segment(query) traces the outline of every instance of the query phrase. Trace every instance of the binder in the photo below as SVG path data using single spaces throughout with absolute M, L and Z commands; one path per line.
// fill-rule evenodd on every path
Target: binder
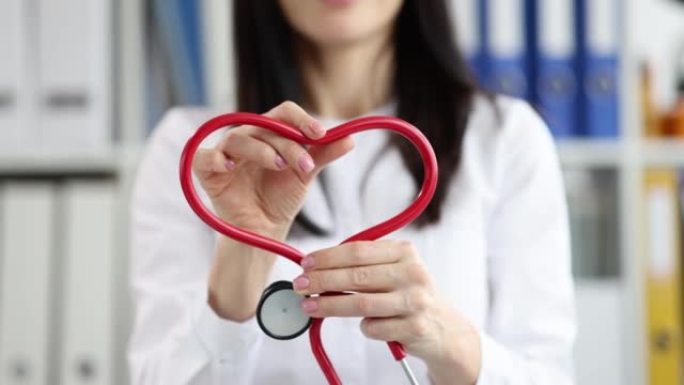
M 36 0 L 39 55 L 38 61 L 39 65 L 38 76 L 39 133 L 41 146 L 48 151 L 64 151 L 95 152 L 108 148 L 112 141 L 111 114 L 112 97 L 111 93 L 112 33 L 112 6 L 109 0 Z
M 485 69 L 482 53 L 481 36 L 482 12 L 481 1 L 477 0 L 453 0 L 449 2 L 451 17 L 455 25 L 456 41 L 460 51 L 478 82 L 481 83 L 484 81 Z
M 647 62 L 642 62 L 640 68 L 639 86 L 640 102 L 640 107 L 642 115 L 643 133 L 645 137 L 652 138 L 659 137 L 664 135 L 661 119 L 657 106 L 655 104 L 653 96 L 653 72 L 651 64 Z
M 99 181 L 71 182 L 65 186 L 62 196 L 63 211 L 66 219 L 66 230 L 64 244 L 63 300 L 62 305 L 60 371 L 61 385 L 106 385 L 113 384 L 114 306 L 114 232 L 115 190 L 112 183 Z
M 678 183 L 676 171 L 663 169 L 647 171 L 645 179 L 647 253 L 646 264 L 646 280 L 648 360 L 648 377 L 651 384 L 681 384 L 683 372 L 681 363 L 683 358 L 682 351 L 682 281 L 680 257 L 681 253 L 681 234 L 679 229 L 677 183 Z
M 602 242 L 601 237 L 600 218 L 603 213 L 601 209 L 601 193 L 595 184 L 589 170 L 570 169 L 563 172 L 564 181 L 568 203 L 568 213 L 571 232 L 572 266 L 574 275 L 580 277 L 595 277 L 602 273 L 601 264 L 602 258 L 600 246 Z
M 492 91 L 521 98 L 530 99 L 529 76 L 529 62 L 527 58 L 527 45 L 525 37 L 525 5 L 524 0 L 482 0 L 484 5 L 483 12 L 485 13 L 486 27 L 485 38 L 488 40 L 486 46 L 487 51 L 483 60 L 488 61 L 488 80 L 486 84 Z
M 619 51 L 619 6 L 617 0 L 577 0 L 578 14 L 577 22 L 580 33 L 578 37 L 581 62 L 582 85 L 581 89 L 583 104 L 585 132 L 587 136 L 608 138 L 617 137 L 619 133 L 619 63 L 618 59 Z
M 537 30 L 535 63 L 537 71 L 535 91 L 538 98 L 537 102 L 541 113 L 555 138 L 565 138 L 575 136 L 578 132 L 578 122 L 576 118 L 578 114 L 578 84 L 575 64 L 576 54 L 574 12 L 574 0 L 530 0 L 536 7 L 536 20 Z
M 571 233 L 572 265 L 573 273 L 576 277 L 587 278 L 606 278 L 619 276 L 619 261 L 618 206 L 615 199 L 617 193 L 617 176 L 614 172 L 601 170 L 569 169 L 563 171 L 564 181 L 568 204 L 568 214 Z
M 49 183 L 39 182 L 7 183 L 1 191 L 0 254 L 1 259 L 0 272 L 0 361 L 0 383 L 7 385 L 48 385 L 55 382 L 49 364 L 49 355 L 52 344 L 50 338 L 53 321 L 54 303 L 49 295 L 53 292 L 53 251 L 55 247 L 55 201 L 52 187 Z
M 0 151 L 16 151 L 31 142 L 29 138 L 29 129 L 28 118 L 32 115 L 27 111 L 30 101 L 30 92 L 32 88 L 28 83 L 29 78 L 27 73 L 30 63 L 28 59 L 29 51 L 29 37 L 27 27 L 28 19 L 27 15 L 28 7 L 26 0 L 2 0 L 0 4 L 0 47 L 3 53 L 3 58 L 0 62 Z
M 573 384 L 582 385 L 618 385 L 629 384 L 623 353 L 626 347 L 624 335 L 627 324 L 623 317 L 626 299 L 623 283 L 618 279 L 590 279 L 588 280 L 577 280 L 575 290 L 577 313 L 577 338 L 574 351 L 575 377 Z
M 221 0 L 207 0 L 201 3 L 201 13 L 203 21 L 202 38 L 203 43 L 202 48 L 205 66 L 204 71 L 204 83 L 206 87 L 206 95 L 208 104 L 214 108 L 232 109 L 235 104 L 236 97 L 235 80 L 235 67 L 233 58 L 234 46 L 232 37 L 233 25 L 233 11 L 232 2 Z
M 183 43 L 187 48 L 189 64 L 190 85 L 193 86 L 193 98 L 196 98 L 197 103 L 205 103 L 205 88 L 203 72 L 204 66 L 204 59 L 203 55 L 201 26 L 203 25 L 203 20 L 201 20 L 202 12 L 199 2 L 192 0 L 177 0 L 179 3 L 179 10 L 182 22 L 181 24 L 182 28 Z
M 680 200 L 679 204 L 680 212 L 680 232 L 682 235 L 682 252 L 684 255 L 684 170 L 680 170 L 679 175 L 679 194 Z
M 200 15 L 202 10 L 200 2 L 207 6 L 211 5 L 201 2 L 182 0 L 151 0 L 149 8 L 150 18 L 147 32 L 149 52 L 147 58 L 149 88 L 148 99 L 148 130 L 154 128 L 159 119 L 167 109 L 175 105 L 205 105 L 207 100 L 206 94 L 203 51 L 201 46 Z
M 169 62 L 176 100 L 174 102 L 180 104 L 203 105 L 205 101 L 205 95 L 202 52 L 201 48 L 199 15 L 201 11 L 198 2 L 183 0 L 153 0 L 153 14 L 161 41 Z

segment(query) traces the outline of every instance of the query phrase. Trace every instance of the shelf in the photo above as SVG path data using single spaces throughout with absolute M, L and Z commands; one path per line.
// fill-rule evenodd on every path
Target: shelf
M 117 146 L 97 153 L 93 152 L 78 154 L 62 152 L 39 151 L 15 154 L 0 153 L 0 176 L 49 175 L 98 174 L 116 174 L 124 168 L 134 167 L 140 158 L 141 146 Z M 684 169 L 684 140 L 647 140 L 631 150 L 635 152 L 633 157 L 626 153 L 627 149 L 623 141 L 609 140 L 574 139 L 559 141 L 556 144 L 562 167 L 589 168 L 620 168 L 627 158 L 642 163 L 644 167 L 671 167 Z
M 684 168 L 684 139 L 649 139 L 643 143 L 643 155 L 645 165 L 651 167 L 667 167 Z
M 573 276 L 575 288 L 576 290 L 581 289 L 597 289 L 595 290 L 608 289 L 618 287 L 624 284 L 623 279 L 620 277 L 610 276 L 612 277 L 593 277 Z
M 621 164 L 622 156 L 624 151 L 622 142 L 615 140 L 574 139 L 557 141 L 556 145 L 562 166 L 567 167 L 617 167 Z
M 128 147 L 115 147 L 96 152 L 90 152 L 78 154 L 63 152 L 35 151 L 23 153 L 0 153 L 0 176 L 15 176 L 28 177 L 36 175 L 47 176 L 53 176 L 95 174 L 117 174 L 124 168 L 135 164 L 139 158 L 140 152 L 138 148 Z

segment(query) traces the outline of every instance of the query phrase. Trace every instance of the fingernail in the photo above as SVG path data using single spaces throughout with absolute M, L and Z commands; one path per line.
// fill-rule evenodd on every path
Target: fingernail
M 283 169 L 287 167 L 287 164 L 283 157 L 279 155 L 277 155 L 275 161 L 276 166 L 280 169 Z
M 309 154 L 303 154 L 298 160 L 298 165 L 301 170 L 307 174 L 313 170 L 315 166 L 313 160 Z
M 310 282 L 310 281 L 307 276 L 301 275 L 293 281 L 293 288 L 296 290 L 300 290 L 305 289 L 309 286 Z
M 227 170 L 232 170 L 235 166 L 236 165 L 234 161 L 229 159 L 225 161 L 224 165 Z
M 321 135 L 325 133 L 326 130 L 325 129 L 320 122 L 316 121 L 314 121 L 309 124 L 309 128 L 313 133 L 317 135 Z
M 303 310 L 307 313 L 311 313 L 316 311 L 317 309 L 318 311 L 318 304 L 316 300 L 311 298 L 306 298 L 308 299 L 303 300 L 301 305 Z
M 314 258 L 310 256 L 307 256 L 301 260 L 301 265 L 304 269 L 308 269 L 314 266 Z

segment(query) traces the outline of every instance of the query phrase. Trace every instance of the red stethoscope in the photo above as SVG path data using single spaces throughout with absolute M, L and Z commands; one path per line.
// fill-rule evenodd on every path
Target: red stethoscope
M 299 131 L 284 123 L 254 113 L 230 113 L 215 117 L 202 125 L 187 142 L 181 155 L 180 166 L 180 180 L 183 192 L 193 211 L 207 224 L 219 233 L 243 243 L 265 250 L 284 257 L 299 265 L 305 254 L 289 245 L 237 227 L 225 222 L 208 209 L 201 201 L 192 182 L 192 163 L 194 155 L 205 138 L 218 129 L 239 125 L 250 125 L 260 127 L 304 145 L 327 144 L 358 132 L 375 129 L 385 129 L 399 134 L 410 141 L 420 153 L 424 170 L 422 187 L 413 203 L 397 215 L 345 239 L 342 243 L 364 240 L 375 240 L 407 225 L 420 215 L 433 197 L 437 185 L 438 169 L 435 154 L 428 140 L 416 127 L 400 119 L 389 117 L 367 117 L 354 120 L 328 130 L 325 136 L 316 140 L 309 139 Z M 295 293 L 291 282 L 279 281 L 270 285 L 263 294 L 257 309 L 257 318 L 259 326 L 270 337 L 283 340 L 295 338 L 309 329 L 310 344 L 314 355 L 329 384 L 338 385 L 342 383 L 326 353 L 321 341 L 321 328 L 323 319 L 319 318 L 312 319 L 302 311 L 300 305 L 302 297 Z M 388 346 L 395 359 L 400 363 L 412 385 L 419 384 L 406 361 L 406 352 L 399 342 L 389 342 Z M 349 293 L 325 293 L 332 295 Z

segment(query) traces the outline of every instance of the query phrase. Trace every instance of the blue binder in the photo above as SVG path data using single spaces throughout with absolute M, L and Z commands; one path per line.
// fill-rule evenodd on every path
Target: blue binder
M 537 27 L 534 36 L 536 77 L 534 91 L 539 109 L 555 138 L 566 138 L 580 135 L 581 120 L 577 118 L 581 112 L 578 108 L 579 100 L 579 86 L 576 62 L 577 45 L 576 40 L 574 6 L 575 0 L 530 0 L 534 7 L 535 23 L 530 23 Z
M 153 15 L 160 30 L 159 34 L 168 58 L 176 102 L 182 104 L 200 105 L 205 104 L 206 96 L 202 68 L 203 70 L 199 13 L 199 3 L 193 0 L 153 0 Z
M 481 84 L 484 80 L 484 66 L 482 62 L 482 36 L 481 23 L 482 21 L 480 4 L 482 0 L 451 0 L 450 4 L 451 19 L 455 22 L 457 41 L 460 50 L 469 67 L 478 83 Z
M 193 94 L 193 100 L 199 104 L 205 104 L 206 98 L 204 75 L 204 65 L 202 43 L 202 37 L 201 2 L 194 0 L 180 0 L 179 9 L 182 21 L 183 42 L 187 48 L 189 62 L 190 82 L 194 83 Z
M 577 0 L 578 12 L 579 46 L 581 70 L 583 76 L 581 91 L 584 126 L 586 135 L 591 137 L 608 138 L 614 138 L 618 136 L 620 123 L 619 118 L 620 109 L 619 86 L 619 43 L 618 2 L 614 0 Z
M 489 25 L 487 17 L 488 13 L 488 0 L 477 0 L 477 6 L 476 10 L 477 14 L 477 30 L 479 38 L 479 48 L 469 60 L 472 68 L 476 68 L 475 72 L 481 86 L 486 89 L 491 89 L 489 82 L 491 69 L 490 69 L 489 40 Z
M 525 0 L 481 0 L 482 25 L 481 29 L 484 52 L 482 58 L 486 72 L 486 78 L 485 85 L 492 91 L 529 100 L 531 100 L 531 89 L 529 79 L 529 64 L 527 49 L 525 22 Z

